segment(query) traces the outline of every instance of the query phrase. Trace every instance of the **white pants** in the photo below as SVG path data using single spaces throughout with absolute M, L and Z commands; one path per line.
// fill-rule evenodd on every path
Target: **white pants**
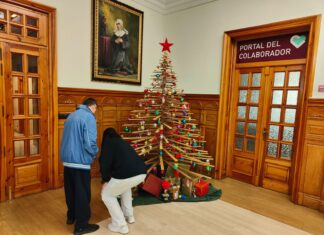
M 132 195 L 131 188 L 136 186 L 145 180 L 146 174 L 142 174 L 137 176 L 125 179 L 119 179 L 111 178 L 109 182 L 103 187 L 101 194 L 102 199 L 106 206 L 111 216 L 112 220 L 112 224 L 116 226 L 121 226 L 126 225 L 125 217 L 133 216 Z M 120 206 L 116 197 L 120 195 L 121 197 L 121 206 Z

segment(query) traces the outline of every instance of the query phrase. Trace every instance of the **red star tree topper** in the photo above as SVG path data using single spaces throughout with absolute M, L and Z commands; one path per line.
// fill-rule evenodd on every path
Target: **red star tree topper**
M 162 52 L 165 51 L 169 51 L 167 52 L 171 53 L 170 48 L 173 44 L 174 43 L 169 43 L 167 37 L 164 42 L 165 43 L 160 43 L 161 46 L 163 46 L 162 51 Z

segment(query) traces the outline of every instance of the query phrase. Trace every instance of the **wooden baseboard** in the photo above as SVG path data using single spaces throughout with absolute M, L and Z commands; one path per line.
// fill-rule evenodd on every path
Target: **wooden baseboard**
M 319 210 L 324 211 L 324 201 L 321 200 L 320 197 L 314 196 L 315 195 L 311 195 L 304 193 L 299 193 L 299 197 L 302 199 L 300 204 L 304 206 Z

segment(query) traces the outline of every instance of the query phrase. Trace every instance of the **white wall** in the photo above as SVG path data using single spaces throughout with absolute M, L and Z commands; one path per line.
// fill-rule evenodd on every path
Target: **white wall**
M 219 0 L 214 2 L 198 7 L 166 16 L 166 31 L 170 40 L 174 43 L 172 56 L 174 68 L 178 75 L 179 85 L 187 93 L 216 94 L 220 94 L 220 86 L 223 34 L 226 31 L 265 24 L 280 21 L 308 16 L 320 14 L 324 14 L 324 0 L 236 0 Z M 321 28 L 313 93 L 313 97 L 320 98 L 324 98 L 324 93 L 319 93 L 317 90 L 320 84 L 324 85 L 324 21 L 321 26 Z
M 209 94 L 219 94 L 220 85 L 223 33 L 225 31 L 313 15 L 324 14 L 324 0 L 226 0 L 220 0 L 170 15 L 163 16 L 130 0 L 119 0 L 144 12 L 142 79 L 142 86 L 97 82 L 91 81 L 90 63 L 91 59 L 91 0 L 36 0 L 39 2 L 57 8 L 58 66 L 58 87 L 65 87 L 136 91 L 141 91 L 150 84 L 149 78 L 153 70 L 158 63 L 161 56 L 161 48 L 158 43 L 164 40 L 165 36 L 175 45 L 171 47 L 171 56 L 175 71 L 178 75 L 179 87 L 184 89 L 186 93 Z M 314 85 L 313 97 L 324 98 L 324 93 L 317 92 L 318 85 L 324 84 L 324 59 L 324 23 L 322 23 L 318 51 Z
M 164 20 L 163 16 L 149 9 L 135 3 L 131 0 L 124 0 L 120 1 L 144 12 L 143 33 L 143 49 L 142 72 L 142 86 L 97 82 L 91 81 L 91 17 L 91 0 L 35 0 L 38 2 L 53 7 L 57 9 L 57 15 L 58 73 L 58 87 L 65 87 L 99 89 L 118 90 L 139 91 L 143 91 L 145 87 L 149 86 L 150 82 L 149 77 L 158 63 L 161 56 L 161 49 L 158 43 L 164 39 L 165 35 Z

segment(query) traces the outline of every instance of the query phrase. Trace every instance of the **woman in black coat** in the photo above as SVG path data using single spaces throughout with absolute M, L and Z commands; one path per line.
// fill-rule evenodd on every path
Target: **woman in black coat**
M 129 231 L 126 221 L 129 223 L 134 223 L 135 221 L 133 213 L 131 188 L 134 187 L 143 182 L 146 176 L 146 167 L 142 159 L 137 154 L 133 148 L 125 141 L 123 140 L 113 128 L 107 128 L 104 132 L 101 147 L 101 154 L 99 160 L 101 173 L 103 184 L 101 195 L 103 201 L 108 209 L 113 222 L 108 225 L 109 230 L 125 234 Z M 121 197 L 121 207 L 117 200 L 118 195 Z

